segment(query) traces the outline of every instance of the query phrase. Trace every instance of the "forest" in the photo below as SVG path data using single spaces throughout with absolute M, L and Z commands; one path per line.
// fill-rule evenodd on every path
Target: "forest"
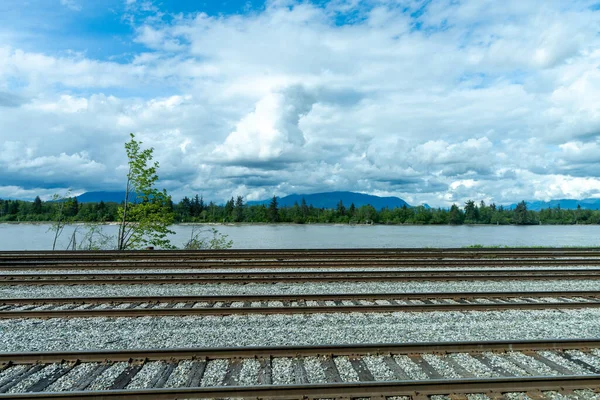
M 377 210 L 369 205 L 355 208 L 354 204 L 345 205 L 340 201 L 335 209 L 316 208 L 303 201 L 290 207 L 279 207 L 275 196 L 268 205 L 248 205 L 241 196 L 232 198 L 223 205 L 218 205 L 211 201 L 206 203 L 201 196 L 196 195 L 191 197 L 185 197 L 177 204 L 168 199 L 168 208 L 173 214 L 175 223 L 283 223 L 306 224 L 314 223 L 369 224 L 459 225 L 466 224 L 522 225 L 543 224 L 553 225 L 560 224 L 600 224 L 600 211 L 578 208 L 574 210 L 551 208 L 538 211 L 528 210 L 524 200 L 513 209 L 469 200 L 461 207 L 454 205 L 448 208 L 407 207 Z M 37 196 L 34 201 L 12 200 L 0 200 L 0 222 L 48 222 L 56 220 L 58 213 L 68 222 L 91 222 L 100 223 L 117 221 L 119 204 L 113 202 L 79 203 L 75 197 L 63 199 L 61 205 L 59 201 L 43 201 Z

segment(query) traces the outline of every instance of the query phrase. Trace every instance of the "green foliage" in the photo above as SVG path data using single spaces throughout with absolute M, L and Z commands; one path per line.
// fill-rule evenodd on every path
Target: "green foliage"
M 148 196 L 146 202 L 142 201 L 143 197 L 131 197 L 128 208 L 142 204 L 149 209 L 147 215 L 162 215 L 162 211 L 173 216 L 166 219 L 175 223 L 266 223 L 273 222 L 302 224 L 321 223 L 368 224 L 374 223 L 394 225 L 403 224 L 452 225 L 460 225 L 464 223 L 501 225 L 520 224 L 600 224 L 600 210 L 565 210 L 558 207 L 534 211 L 528 210 L 523 202 L 513 210 L 482 202 L 467 202 L 465 206 L 471 218 L 467 220 L 466 211 L 454 204 L 449 209 L 417 207 L 406 207 L 378 210 L 368 205 L 357 207 L 353 204 L 346 208 L 342 203 L 331 209 L 318 208 L 307 205 L 305 201 L 290 207 L 280 207 L 276 198 L 268 205 L 247 205 L 240 196 L 229 200 L 230 206 L 218 205 L 213 202 L 206 204 L 200 195 L 185 197 L 177 204 L 173 204 L 164 191 L 160 192 L 155 196 Z M 75 201 L 65 198 L 63 202 L 33 202 L 14 200 L 0 200 L 0 221 L 55 221 L 60 212 L 59 208 L 64 206 L 65 222 L 104 222 L 119 221 L 122 216 L 119 212 L 119 203 L 77 203 L 77 215 L 66 218 L 68 208 L 71 216 L 75 210 Z
M 65 226 L 68 222 L 68 217 L 66 212 L 69 208 L 67 201 L 69 200 L 70 190 L 68 190 L 65 195 L 60 195 L 56 192 L 51 199 L 56 203 L 55 214 L 53 217 L 51 226 L 49 227 L 48 231 L 54 234 L 52 250 L 55 250 L 58 238 L 59 238 L 63 231 Z
M 209 229 L 198 230 L 195 226 L 190 236 L 190 238 L 184 245 L 183 250 L 195 250 L 210 249 L 212 250 L 229 249 L 233 246 L 233 241 L 228 239 L 228 235 L 222 234 L 216 229 L 213 227 Z M 205 233 L 210 233 L 210 237 L 202 237 Z
M 93 223 L 84 225 L 84 231 L 82 237 L 77 245 L 77 250 L 107 250 L 114 249 L 115 237 L 104 233 L 102 225 Z M 75 229 L 77 231 L 79 227 Z
M 118 208 L 118 215 L 120 223 L 117 241 L 117 249 L 122 250 L 143 248 L 147 246 L 154 246 L 165 249 L 173 248 L 168 238 L 168 234 L 175 234 L 168 228 L 174 221 L 174 214 L 171 209 L 171 201 L 165 189 L 161 191 L 155 188 L 155 184 L 158 179 L 157 170 L 159 166 L 158 162 L 152 163 L 153 148 L 142 150 L 140 146 L 142 143 L 135 140 L 135 136 L 131 133 L 131 140 L 126 143 L 125 147 L 129 162 L 129 170 L 127 176 L 126 195 L 123 205 Z
M 268 211 L 269 222 L 278 222 L 280 218 L 279 214 L 278 203 L 276 196 L 273 196 L 269 206 Z

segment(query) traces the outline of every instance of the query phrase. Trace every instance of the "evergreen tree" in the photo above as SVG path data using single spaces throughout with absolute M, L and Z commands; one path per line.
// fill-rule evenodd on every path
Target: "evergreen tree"
M 306 221 L 308 217 L 310 212 L 309 207 L 308 207 L 304 197 L 303 196 L 301 203 L 301 213 L 303 221 Z
M 268 209 L 268 213 L 269 221 L 272 222 L 277 222 L 279 221 L 279 217 L 278 202 L 276 196 L 273 196 Z
M 225 206 L 225 218 L 231 221 L 234 220 L 233 212 L 234 210 L 235 204 L 234 199 L 232 196 L 231 199 L 228 201 L 227 202 Z
M 178 205 L 178 213 L 182 221 L 187 221 L 188 219 L 192 214 L 192 203 L 190 199 L 186 196 L 185 196 Z
M 518 203 L 514 211 L 514 217 L 513 222 L 518 225 L 523 225 L 532 223 L 531 222 L 531 221 L 528 214 L 527 207 L 525 201 L 520 201 L 522 202 Z
M 341 216 L 345 216 L 346 212 L 346 209 L 344 205 L 342 200 L 341 199 L 337 205 L 337 213 Z
M 464 223 L 469 224 L 475 224 L 478 222 L 479 216 L 479 211 L 473 200 L 468 200 L 465 204 L 464 212 L 465 214 Z
M 244 206 L 243 197 L 241 196 L 237 196 L 235 204 L 234 213 L 234 218 L 235 222 L 242 222 L 244 217 Z
M 42 202 L 39 196 L 36 196 L 35 200 L 34 200 L 32 208 L 32 212 L 35 214 L 41 214 L 42 212 Z
M 449 215 L 448 222 L 451 225 L 459 225 L 463 224 L 464 219 L 464 215 L 461 210 L 460 210 L 456 204 L 453 204 L 450 209 Z
M 348 210 L 348 213 L 351 218 L 355 216 L 356 210 L 356 208 L 353 202 L 352 202 Z

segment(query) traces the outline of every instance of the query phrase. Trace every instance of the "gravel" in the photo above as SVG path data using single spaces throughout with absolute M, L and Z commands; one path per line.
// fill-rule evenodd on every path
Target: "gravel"
M 386 365 L 383 360 L 383 356 L 367 356 L 362 358 L 363 360 L 372 374 L 376 381 L 387 381 L 396 379 L 394 374 Z
M 0 347 L 5 351 L 37 351 L 139 348 L 263 346 L 362 343 L 390 343 L 438 341 L 485 340 L 512 340 L 596 337 L 600 336 L 600 309 L 575 309 L 571 310 L 528 310 L 428 312 L 299 314 L 160 317 L 86 318 L 23 319 L 0 320 Z
M 527 376 L 531 375 L 526 371 L 508 360 L 505 356 L 501 356 L 497 354 L 490 352 L 483 352 L 484 356 L 491 361 L 491 364 L 495 367 L 499 367 L 505 370 L 510 373 L 521 376 Z
M 225 359 L 218 359 L 216 360 L 212 360 L 208 362 L 200 386 L 204 387 L 220 385 L 222 383 L 227 371 L 229 365 L 229 361 Z
M 239 385 L 259 385 L 258 376 L 260 369 L 260 364 L 259 360 L 255 359 L 245 359 L 243 361 L 242 368 L 240 374 Z
M 23 372 L 27 369 L 30 368 L 30 365 L 18 365 L 7 368 L 6 370 L 0 372 L 0 386 L 5 383 L 12 379 L 12 377 L 13 377 Z
M 162 362 L 151 362 L 145 364 L 142 368 L 133 378 L 127 386 L 126 389 L 140 389 L 149 388 L 153 377 L 158 374 L 161 369 L 166 363 Z
M 483 394 L 468 394 L 466 395 L 468 400 L 488 400 L 490 399 L 487 395 Z
M 574 392 L 579 398 L 579 400 L 599 400 L 600 398 L 600 393 L 597 393 L 591 390 L 585 389 L 587 390 L 575 390 Z
M 291 295 L 304 294 L 343 293 L 408 293 L 431 292 L 469 292 L 492 291 L 545 291 L 556 290 L 565 291 L 598 290 L 598 282 L 591 280 L 562 280 L 558 279 L 547 281 L 465 281 L 405 282 L 319 282 L 263 284 L 261 283 L 239 284 L 147 284 L 113 285 L 0 285 L 0 298 L 56 297 L 58 293 L 63 297 L 128 296 L 206 295 L 227 295 L 250 294 L 262 295 L 275 294 L 287 294 Z
M 467 353 L 453 353 L 448 356 L 457 362 L 466 369 L 474 374 L 477 378 L 497 377 L 500 375 L 489 368 L 478 360 Z
M 81 378 L 87 375 L 93 371 L 97 367 L 98 363 L 84 363 L 74 367 L 70 372 L 60 378 L 55 382 L 50 385 L 45 391 L 52 392 L 59 392 L 72 390 L 74 384 L 78 382 Z
M 592 354 L 596 355 L 596 357 L 591 356 L 591 355 L 578 350 L 569 350 L 565 352 L 575 358 L 587 363 L 588 364 L 596 368 L 600 369 L 600 361 L 597 357 L 600 356 L 597 352 L 592 351 Z
M 322 366 L 322 362 L 323 358 L 311 357 L 304 357 L 304 366 L 306 370 L 310 383 L 314 384 L 321 383 L 328 383 Z
M 418 365 L 411 360 L 408 356 L 404 355 L 398 355 L 393 357 L 398 364 L 412 379 L 421 380 L 428 379 L 428 377 L 421 369 Z
M 39 371 L 22 380 L 17 384 L 8 390 L 8 393 L 18 393 L 26 391 L 29 387 L 44 378 L 63 368 L 67 367 L 59 364 L 50 364 Z
M 91 391 L 98 390 L 107 390 L 112 384 L 117 377 L 126 369 L 129 364 L 126 362 L 119 362 L 114 364 L 106 370 L 91 383 L 86 389 Z
M 176 388 L 184 386 L 191 372 L 193 364 L 193 361 L 189 360 L 184 360 L 179 362 L 169 377 L 164 386 Z
M 504 396 L 507 400 L 531 400 L 531 398 L 524 393 L 505 393 Z
M 343 382 L 355 382 L 359 381 L 359 377 L 357 373 L 354 369 L 351 363 L 347 357 L 335 357 L 334 362 L 339 372 L 339 374 Z
M 456 372 L 448 363 L 441 358 L 435 355 L 431 354 L 425 354 L 421 357 L 426 361 L 445 378 L 461 378 L 461 375 Z
M 292 358 L 276 358 L 272 360 L 272 381 L 274 385 L 294 384 L 293 369 L 293 362 Z
M 553 376 L 561 375 L 556 371 L 544 364 L 540 362 L 532 357 L 522 353 L 514 352 L 510 352 L 506 355 L 509 359 L 514 360 L 528 367 L 538 375 Z

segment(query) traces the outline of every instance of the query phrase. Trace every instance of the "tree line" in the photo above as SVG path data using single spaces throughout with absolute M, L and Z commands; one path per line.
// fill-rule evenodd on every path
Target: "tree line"
M 173 216 L 172 223 L 288 223 L 305 224 L 316 223 L 371 224 L 460 225 L 465 224 L 523 225 L 540 224 L 600 224 L 600 210 L 595 210 L 550 208 L 537 211 L 528 210 L 524 200 L 512 209 L 483 202 L 467 201 L 462 208 L 455 204 L 448 208 L 407 207 L 377 210 L 368 204 L 357 208 L 354 204 L 346 205 L 340 201 L 335 209 L 319 208 L 307 205 L 303 198 L 301 202 L 292 206 L 280 207 L 275 196 L 268 205 L 248 205 L 241 196 L 233 197 L 222 206 L 212 202 L 205 202 L 201 195 L 193 195 L 175 203 L 168 197 L 164 201 L 164 210 Z M 112 202 L 79 203 L 75 197 L 64 199 L 62 204 L 57 201 L 43 201 L 37 196 L 34 201 L 10 200 L 0 200 L 0 221 L 6 222 L 17 221 L 47 222 L 55 220 L 59 211 L 66 222 L 91 222 L 95 223 L 118 222 L 120 218 L 119 210 L 124 205 Z

